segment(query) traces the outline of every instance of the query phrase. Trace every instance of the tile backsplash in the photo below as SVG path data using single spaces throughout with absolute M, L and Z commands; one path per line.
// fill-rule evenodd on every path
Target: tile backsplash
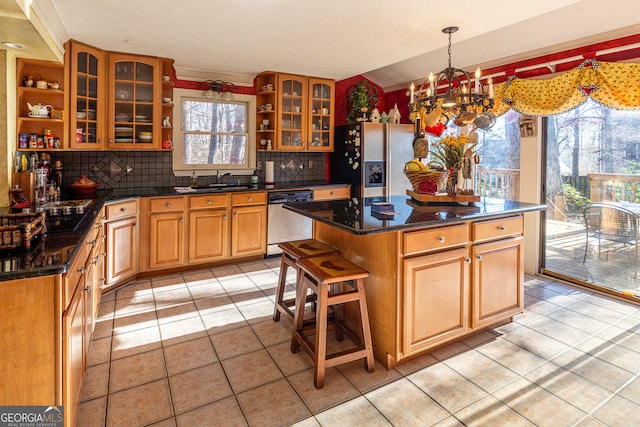
M 100 184 L 100 189 L 126 189 L 160 187 L 189 186 L 190 177 L 176 177 L 172 171 L 172 153 L 168 151 L 143 152 L 139 151 L 107 151 L 85 152 L 51 152 L 51 163 L 61 159 L 63 166 L 63 185 L 68 185 L 84 174 L 94 181 Z M 275 164 L 274 173 L 276 183 L 292 181 L 319 180 L 325 179 L 326 167 L 326 153 L 303 153 L 257 152 L 257 173 L 259 177 L 259 182 L 264 182 L 264 173 L 265 161 L 273 160 Z M 211 182 L 212 177 L 200 177 L 202 183 Z M 240 177 L 242 183 L 249 183 L 249 177 Z

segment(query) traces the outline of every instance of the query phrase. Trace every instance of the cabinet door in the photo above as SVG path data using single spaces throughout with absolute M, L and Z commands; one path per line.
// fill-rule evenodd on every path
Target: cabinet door
M 183 212 L 171 212 L 165 213 L 150 214 L 149 222 L 150 226 L 149 233 L 149 265 L 150 269 L 166 268 L 180 266 L 184 264 L 185 259 L 184 255 L 185 249 L 185 225 Z
M 403 340 L 402 348 L 405 355 L 424 350 L 465 334 L 468 329 L 469 260 L 467 249 L 462 248 L 413 258 L 405 259 L 403 263 L 404 279 L 404 296 Z
M 109 90 L 108 147 L 112 149 L 160 149 L 162 137 L 161 132 L 161 116 L 162 112 L 161 97 L 162 92 L 161 75 L 162 71 L 159 58 L 144 57 L 131 55 L 115 54 L 109 54 Z
M 94 310 L 93 297 L 94 281 L 93 283 L 95 266 L 93 262 L 94 259 L 91 255 L 86 261 L 83 277 L 84 283 L 81 283 L 76 292 L 82 291 L 84 293 L 83 300 L 84 309 L 83 310 L 83 330 L 84 334 L 83 343 L 83 353 L 85 356 L 83 362 L 83 373 L 86 368 L 87 358 L 91 341 L 91 336 L 93 332 L 94 322 Z
M 127 280 L 134 277 L 138 271 L 138 238 L 137 217 L 132 217 L 111 222 L 106 224 L 106 250 L 107 254 L 106 267 L 106 281 L 107 287 L 104 291 L 109 287 Z
M 333 144 L 334 138 L 333 134 L 334 112 L 334 98 L 335 83 L 331 80 L 313 78 L 309 78 L 309 100 L 308 111 L 310 111 L 310 123 L 308 128 L 307 147 L 309 151 L 333 151 Z
M 279 97 L 277 109 L 277 116 L 279 132 L 276 147 L 279 149 L 288 151 L 305 150 L 307 146 L 307 119 L 308 115 L 307 84 L 307 78 L 303 76 L 280 74 L 278 76 L 278 93 Z
M 473 246 L 472 252 L 473 268 L 471 327 L 476 328 L 488 325 L 510 317 L 523 311 L 524 257 L 523 237 L 518 237 Z
M 75 293 L 63 317 L 63 393 L 63 403 L 65 410 L 65 420 L 69 422 L 64 424 L 71 426 L 75 425 L 75 419 L 80 393 L 80 388 L 84 370 L 83 350 L 84 328 L 83 330 L 84 318 L 84 292 L 81 283 L 77 288 Z
M 232 226 L 231 249 L 231 256 L 236 257 L 266 254 L 266 206 L 260 205 L 258 206 L 250 206 L 236 207 L 232 208 Z
M 105 61 L 106 55 L 104 51 L 73 41 L 70 44 L 70 83 L 71 87 L 69 116 L 70 130 L 70 147 L 83 150 L 102 149 L 106 146 L 106 110 L 107 106 L 106 97 L 106 66 Z
M 189 213 L 189 241 L 188 257 L 189 263 L 206 262 L 219 260 L 227 258 L 228 254 L 228 214 L 227 209 L 211 209 L 207 210 L 195 211 Z
M 106 280 L 105 262 L 106 254 L 105 239 L 101 232 L 99 237 L 99 241 L 95 249 L 92 261 L 94 266 L 93 269 L 93 314 L 94 330 L 95 328 L 95 322 L 97 315 L 102 291 L 105 286 Z

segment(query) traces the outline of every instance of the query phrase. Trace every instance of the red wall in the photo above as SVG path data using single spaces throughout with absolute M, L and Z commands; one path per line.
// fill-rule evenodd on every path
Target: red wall
M 381 113 L 393 107 L 385 108 L 386 102 L 384 93 L 381 87 L 360 75 L 358 75 L 341 81 L 337 81 L 335 85 L 335 117 L 334 122 L 335 126 L 343 125 L 347 124 L 348 111 L 347 110 L 347 91 L 360 80 L 367 80 L 374 86 L 377 88 L 379 95 L 378 111 Z

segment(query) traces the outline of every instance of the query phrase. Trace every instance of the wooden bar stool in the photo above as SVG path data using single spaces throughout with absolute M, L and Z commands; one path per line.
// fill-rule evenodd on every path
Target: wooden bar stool
M 297 274 L 296 281 L 299 279 L 299 270 L 296 264 L 296 260 L 316 256 L 337 253 L 337 250 L 329 246 L 314 239 L 306 239 L 289 242 L 278 243 L 278 247 L 282 249 L 282 253 L 279 278 L 276 294 L 276 301 L 274 309 L 273 320 L 276 322 L 280 320 L 280 314 L 283 313 L 293 322 L 294 315 L 290 308 L 296 306 L 294 297 L 283 301 L 284 290 L 286 283 L 286 276 L 288 267 L 295 269 Z M 311 295 L 305 302 L 315 301 Z
M 367 271 L 336 254 L 308 258 L 298 259 L 297 264 L 299 271 L 296 293 L 296 309 L 294 319 L 294 328 L 291 344 L 291 351 L 295 353 L 302 346 L 314 360 L 314 384 L 317 389 L 324 387 L 325 368 L 364 358 L 365 369 L 369 372 L 374 372 L 374 362 L 370 329 L 363 279 L 370 275 Z M 359 306 L 362 337 L 344 324 L 336 317 L 336 331 L 344 332 L 355 344 L 356 348 L 327 355 L 327 325 L 328 307 L 357 300 Z M 307 289 L 311 289 L 317 298 L 316 323 L 310 327 L 304 325 L 304 305 Z M 308 336 L 315 334 L 315 344 L 311 343 Z M 330 285 L 334 285 L 333 292 L 329 292 Z

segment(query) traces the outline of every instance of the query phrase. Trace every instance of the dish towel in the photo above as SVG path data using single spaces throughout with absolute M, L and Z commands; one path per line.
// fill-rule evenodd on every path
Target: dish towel
M 196 193 L 197 191 L 196 189 L 189 187 L 174 187 L 174 190 L 179 193 Z

